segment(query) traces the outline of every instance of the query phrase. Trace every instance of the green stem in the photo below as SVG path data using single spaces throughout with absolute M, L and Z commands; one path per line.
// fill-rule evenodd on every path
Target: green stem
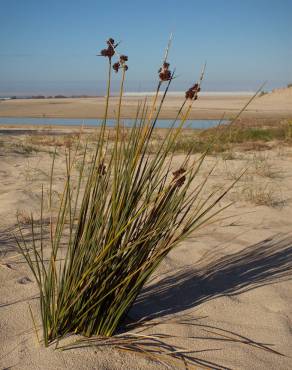
M 106 125 L 107 118 L 108 114 L 109 100 L 110 96 L 111 78 L 111 70 L 112 65 L 111 58 L 109 58 L 109 63 L 108 76 L 107 89 L 106 102 L 105 111 L 104 120 L 103 124 Z
M 114 153 L 114 171 L 113 192 L 112 194 L 113 198 L 113 229 L 115 229 L 115 223 L 117 214 L 116 213 L 116 202 L 117 188 L 118 166 L 119 168 L 118 163 L 120 160 L 117 155 L 118 153 L 119 134 L 120 130 L 120 123 L 121 109 L 123 93 L 125 77 L 125 68 L 122 68 L 122 76 L 120 88 L 119 100 L 117 117 L 116 134 Z
M 102 123 L 101 130 L 100 139 L 98 144 L 97 151 L 98 151 L 101 156 L 104 143 L 105 130 L 107 121 L 109 104 L 110 95 L 111 81 L 111 76 L 112 62 L 110 57 L 109 59 L 108 78 L 107 85 L 107 89 L 106 100 L 104 118 Z

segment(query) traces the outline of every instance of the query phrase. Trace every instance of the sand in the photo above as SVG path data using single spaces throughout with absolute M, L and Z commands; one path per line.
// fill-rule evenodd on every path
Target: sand
M 7 101 L 0 101 L 0 117 L 31 117 L 78 118 L 102 118 L 104 114 L 104 106 L 105 98 L 101 97 L 96 98 L 40 99 L 19 99 Z M 221 119 L 223 115 L 227 118 L 232 118 L 244 107 L 249 100 L 250 96 L 239 95 L 223 96 L 213 95 L 215 96 L 202 96 L 194 104 L 190 116 L 191 119 Z M 243 114 L 243 117 L 256 118 L 292 118 L 292 100 L 290 92 L 290 88 L 288 93 L 285 91 L 272 93 L 261 97 L 257 97 L 246 109 Z M 160 115 L 160 119 L 170 119 L 175 117 L 183 98 L 171 96 L 167 98 Z M 123 118 L 134 118 L 136 114 L 138 102 L 143 100 L 141 97 L 129 96 L 124 98 L 122 111 L 121 114 Z M 109 113 L 109 118 L 115 118 L 117 113 L 118 97 L 113 97 L 110 102 Z M 147 99 L 151 102 L 151 97 Z
M 144 334 L 162 333 L 171 335 L 165 342 L 194 351 L 193 356 L 231 369 L 279 369 L 284 370 L 292 368 L 292 238 L 291 227 L 292 149 L 284 146 L 258 153 L 234 151 L 232 160 L 224 160 L 220 157 L 208 156 L 203 169 L 203 174 L 217 161 L 216 171 L 210 180 L 209 188 L 228 183 L 244 168 L 248 168 L 248 172 L 220 206 L 232 200 L 236 203 L 223 214 L 230 217 L 206 227 L 171 252 L 141 295 L 129 314 L 136 320 L 147 315 L 160 324 L 146 330 Z M 47 184 L 51 161 L 50 148 L 44 146 L 40 152 L 24 154 L 21 144 L 27 139 L 28 132 L 6 133 L 0 137 L 0 322 L 0 369 L 44 369 L 166 369 L 163 365 L 140 356 L 122 352 L 114 348 L 92 348 L 76 349 L 64 352 L 40 346 L 37 341 L 28 307 L 29 302 L 38 322 L 37 285 L 31 273 L 16 250 L 15 242 L 10 233 L 15 229 L 17 211 L 24 223 L 30 211 L 39 212 L 40 192 L 41 183 Z M 271 205 L 255 205 L 243 191 L 249 187 L 257 189 L 263 185 L 270 189 Z M 62 180 L 65 156 L 59 155 L 56 165 L 58 182 Z M 260 343 L 282 354 L 260 348 L 255 343 Z M 175 155 L 175 165 L 179 165 L 183 155 Z M 264 163 L 261 171 L 258 163 Z

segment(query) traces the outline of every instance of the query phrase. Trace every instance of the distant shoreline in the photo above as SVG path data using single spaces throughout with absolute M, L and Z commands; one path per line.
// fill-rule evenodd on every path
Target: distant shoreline
M 62 98 L 40 99 L 24 99 L 2 100 L 0 103 L 0 117 L 37 118 L 62 118 L 91 119 L 102 119 L 104 115 L 105 97 L 89 97 L 87 98 Z M 228 95 L 226 92 L 222 94 L 218 92 L 217 95 L 213 95 L 200 94 L 199 99 L 194 102 L 188 118 L 191 120 L 206 120 L 231 119 L 237 115 L 251 99 L 252 95 L 240 95 L 243 93 Z M 257 97 L 247 106 L 242 115 L 249 118 L 292 118 L 292 107 L 290 99 L 284 97 L 280 94 L 274 97 L 272 93 L 262 97 Z M 149 106 L 153 97 L 141 95 L 124 95 L 121 116 L 122 119 L 132 119 L 136 117 L 138 105 L 143 103 L 145 97 Z M 184 100 L 184 95 L 178 96 L 176 92 L 169 94 L 166 99 L 159 115 L 159 119 L 174 119 Z M 116 118 L 119 99 L 117 96 L 111 96 L 108 113 L 108 118 L 112 119 Z
M 50 100 L 55 99 L 80 99 L 101 98 L 105 95 L 48 95 L 41 94 L 27 95 L 10 95 L 0 94 L 0 101 L 19 100 L 30 100 L 34 99 L 37 100 L 46 99 Z M 252 96 L 257 92 L 253 91 L 201 91 L 200 96 Z M 144 97 L 153 96 L 157 93 L 154 91 L 145 91 L 141 92 L 124 92 L 123 97 Z M 167 95 L 170 97 L 177 97 L 179 98 L 185 96 L 185 91 L 169 91 Z M 119 92 L 112 92 L 111 97 L 115 97 L 119 96 Z M 157 95 L 163 95 L 163 91 L 162 91 Z
M 257 92 L 253 91 L 206 91 L 202 91 L 201 93 L 200 91 L 200 96 L 252 96 Z M 135 97 L 140 96 L 154 96 L 156 92 L 147 92 L 143 91 L 145 92 L 126 92 L 125 91 L 124 96 L 131 97 L 131 96 Z M 184 91 L 170 91 L 167 93 L 168 97 L 182 97 L 186 94 L 185 93 Z M 158 94 L 163 95 L 163 91 Z M 113 95 L 116 96 L 116 94 Z

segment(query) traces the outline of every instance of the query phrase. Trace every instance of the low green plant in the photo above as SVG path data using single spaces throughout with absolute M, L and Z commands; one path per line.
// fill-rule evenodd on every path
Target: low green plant
M 226 146 L 229 144 L 240 144 L 250 142 L 258 142 L 256 141 L 268 142 L 273 140 L 277 140 L 284 141 L 292 137 L 291 132 L 291 121 L 284 121 L 282 122 L 278 122 L 274 125 L 265 126 L 261 127 L 251 127 L 247 126 L 243 123 L 238 122 L 235 125 L 225 124 L 218 128 L 212 128 L 205 130 L 200 133 L 199 138 L 205 142 L 213 139 L 217 136 L 220 136 L 220 143 L 222 147 Z
M 114 40 L 109 39 L 107 49 L 102 50 L 101 55 L 108 59 L 108 75 L 107 98 L 105 104 L 105 116 L 100 129 L 96 134 L 95 150 L 92 155 L 85 144 L 80 163 L 80 147 L 68 148 L 66 155 L 66 180 L 57 216 L 52 213 L 52 200 L 54 177 L 54 158 L 52 165 L 49 196 L 50 210 L 50 239 L 48 243 L 44 237 L 44 193 L 42 189 L 41 216 L 39 227 L 31 217 L 32 244 L 31 248 L 23 237 L 20 223 L 18 245 L 34 275 L 40 291 L 40 307 L 44 341 L 45 345 L 70 333 L 77 333 L 87 336 L 97 335 L 112 336 L 120 325 L 144 285 L 170 251 L 200 227 L 210 221 L 227 206 L 216 206 L 232 186 L 204 194 L 205 184 L 213 168 L 203 178 L 199 176 L 201 166 L 208 150 L 195 159 L 188 153 L 180 164 L 175 167 L 172 150 L 189 115 L 193 103 L 197 98 L 204 72 L 202 72 L 199 82 L 190 88 L 174 122 L 155 153 L 149 150 L 155 124 L 174 74 L 170 72 L 166 55 L 160 70 L 157 90 L 149 110 L 144 104 L 139 105 L 134 125 L 127 133 L 127 141 L 121 140 L 124 129 L 120 119 L 127 57 L 120 54 L 119 62 L 112 64 L 112 57 L 117 54 Z M 122 73 L 114 142 L 106 134 L 112 67 Z M 157 96 L 165 84 L 161 101 Z M 34 237 L 37 227 L 40 235 L 38 239 Z
M 190 134 L 188 138 L 183 136 L 178 138 L 172 145 L 171 150 L 174 153 L 192 153 L 190 154 L 209 152 L 209 154 L 214 153 L 221 153 L 229 149 L 227 144 L 219 140 L 217 140 L 216 136 L 209 136 L 201 137 L 200 134 Z

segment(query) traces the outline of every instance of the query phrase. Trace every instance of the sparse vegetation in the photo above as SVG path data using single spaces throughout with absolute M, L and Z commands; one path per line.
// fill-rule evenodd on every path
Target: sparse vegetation
M 264 183 L 266 184 L 253 182 L 248 184 L 244 187 L 242 192 L 244 200 L 258 206 L 262 206 L 262 205 L 270 207 L 281 207 L 284 205 L 284 201 L 280 195 L 278 190 L 276 190 L 275 185 L 268 183 Z
M 66 134 L 62 135 L 31 135 L 27 136 L 26 141 L 27 145 L 40 146 L 60 147 L 64 147 L 68 148 L 77 143 L 79 138 L 79 134 Z
M 229 149 L 231 150 L 224 151 L 222 154 L 222 159 L 226 161 L 229 160 L 233 160 L 237 159 L 237 157 L 233 150 Z
M 280 170 L 275 168 L 270 162 L 266 155 L 263 155 L 259 153 L 257 153 L 253 155 L 252 166 L 254 170 L 255 174 L 259 175 L 257 176 L 267 177 L 272 179 L 281 177 L 281 172 Z
M 280 141 L 289 144 L 291 143 L 292 133 L 292 126 L 291 121 L 285 119 L 284 121 L 260 127 L 253 127 L 240 122 L 233 125 L 226 124 L 221 126 L 204 130 L 194 130 L 186 135 L 182 135 L 174 144 L 171 150 L 176 153 L 201 153 L 209 148 L 209 153 L 229 153 L 237 147 L 240 149 L 246 150 L 269 149 L 268 144 L 276 141 Z

